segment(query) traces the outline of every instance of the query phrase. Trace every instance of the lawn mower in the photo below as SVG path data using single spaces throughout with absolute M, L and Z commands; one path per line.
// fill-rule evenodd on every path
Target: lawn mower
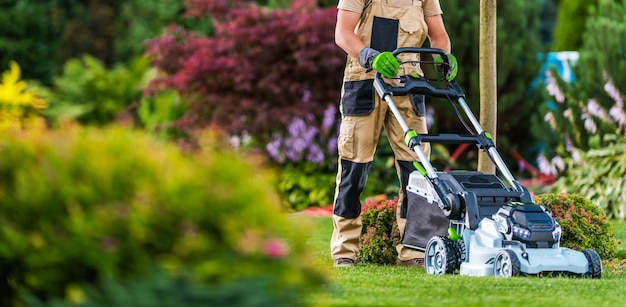
M 403 246 L 425 252 L 425 272 L 435 275 L 458 273 L 467 276 L 496 276 L 509 277 L 521 275 L 546 276 L 560 275 L 596 278 L 601 278 L 602 270 L 601 259 L 594 249 L 578 251 L 560 246 L 561 227 L 547 208 L 534 202 L 529 191 L 514 178 L 496 149 L 495 143 L 489 133 L 484 131 L 466 103 L 463 92 L 455 81 L 448 81 L 443 77 L 449 68 L 447 53 L 437 48 L 398 48 L 391 53 L 398 57 L 404 53 L 414 53 L 422 56 L 409 55 L 410 61 L 401 62 L 400 73 L 403 65 L 433 65 L 441 74 L 437 79 L 413 74 L 400 75 L 391 79 L 385 79 L 377 72 L 374 82 L 375 91 L 386 103 L 404 130 L 406 144 L 420 159 L 414 163 L 416 170 L 411 173 L 407 185 L 407 222 L 402 242 Z M 447 99 L 455 110 L 458 117 L 469 133 L 465 134 L 418 134 L 408 127 L 393 100 L 393 96 L 404 96 L 412 94 Z M 501 176 L 477 171 L 436 171 L 420 146 L 422 142 L 446 144 L 473 144 L 487 154 Z M 420 58 L 431 59 L 433 55 L 441 55 L 443 63 Z

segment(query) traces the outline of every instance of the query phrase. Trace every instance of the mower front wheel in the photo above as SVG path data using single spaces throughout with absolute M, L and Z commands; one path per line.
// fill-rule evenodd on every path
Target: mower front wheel
M 585 255 L 585 256 L 587 260 L 589 263 L 589 270 L 587 274 L 584 276 L 596 279 L 597 279 L 601 278 L 602 272 L 602 263 L 600 258 L 598 254 L 595 250 L 591 249 L 586 249 L 581 252 Z
M 457 254 L 454 243 L 451 239 L 443 236 L 434 236 L 429 241 L 426 248 L 425 259 L 425 269 L 427 273 L 434 275 L 450 274 L 454 273 L 457 267 Z
M 511 277 L 516 276 L 520 274 L 520 262 L 516 254 L 512 250 L 508 249 L 505 249 L 498 252 L 495 258 L 494 265 L 494 275 L 498 277 Z

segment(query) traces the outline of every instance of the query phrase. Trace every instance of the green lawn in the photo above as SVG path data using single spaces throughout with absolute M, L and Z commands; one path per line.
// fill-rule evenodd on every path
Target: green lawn
M 320 306 L 526 306 L 626 306 L 626 276 L 615 270 L 604 270 L 602 279 L 518 277 L 513 278 L 471 277 L 456 275 L 430 276 L 421 268 L 359 264 L 354 268 L 333 268 L 329 253 L 329 241 L 332 231 L 331 218 L 313 218 L 317 230 L 311 234 L 308 243 L 311 247 L 316 264 L 330 272 L 331 280 L 322 293 L 314 296 L 313 300 Z M 618 238 L 626 239 L 626 223 L 614 222 Z

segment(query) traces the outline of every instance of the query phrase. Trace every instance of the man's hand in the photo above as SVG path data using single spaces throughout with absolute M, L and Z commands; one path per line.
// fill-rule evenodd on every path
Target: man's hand
M 359 60 L 360 65 L 369 70 L 374 69 L 382 74 L 385 78 L 392 78 L 398 74 L 399 63 L 395 56 L 390 52 L 386 51 L 381 53 L 369 47 L 365 47 L 360 51 L 358 60 Z
M 450 81 L 454 80 L 458 72 L 458 65 L 455 56 L 450 53 L 447 54 L 448 62 L 444 64 L 443 56 L 439 55 L 435 56 L 435 62 L 439 64 L 435 64 L 435 68 L 439 71 L 445 74 L 446 80 Z

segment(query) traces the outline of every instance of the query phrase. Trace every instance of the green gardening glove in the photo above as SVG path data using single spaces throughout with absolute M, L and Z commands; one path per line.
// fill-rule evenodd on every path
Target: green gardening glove
M 439 72 L 444 73 L 445 77 L 448 81 L 453 81 L 456 76 L 458 72 L 458 65 L 455 56 L 450 53 L 448 55 L 447 53 L 448 63 L 444 63 L 443 57 L 440 55 L 435 56 L 435 63 L 438 63 L 434 66 Z
M 381 73 L 384 77 L 388 78 L 392 78 L 398 74 L 399 62 L 398 60 L 391 52 L 387 51 L 381 53 L 369 47 L 364 47 L 361 51 L 358 58 L 360 65 L 369 70 L 373 69 Z

